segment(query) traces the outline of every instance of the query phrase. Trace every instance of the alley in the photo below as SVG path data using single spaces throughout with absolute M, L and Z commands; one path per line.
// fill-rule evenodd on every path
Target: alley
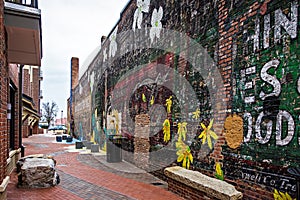
M 10 175 L 11 180 L 8 187 L 7 199 L 12 200 L 31 199 L 29 200 L 40 199 L 101 199 L 181 199 L 166 189 L 166 183 L 147 173 L 141 173 L 133 166 L 126 162 L 120 163 L 120 167 L 132 168 L 131 170 L 123 171 L 119 171 L 116 164 L 112 167 L 105 163 L 105 154 L 98 153 L 94 154 L 88 153 L 83 151 L 79 152 L 74 149 L 74 144 L 67 144 L 57 143 L 54 136 L 45 134 L 46 135 L 36 135 L 24 139 L 24 143 L 26 147 L 26 155 L 41 154 L 53 155 L 57 163 L 56 168 L 60 177 L 61 181 L 59 185 L 55 187 L 44 189 L 22 189 L 17 187 L 17 175 L 15 171 Z M 159 183 L 157 187 L 150 183 Z

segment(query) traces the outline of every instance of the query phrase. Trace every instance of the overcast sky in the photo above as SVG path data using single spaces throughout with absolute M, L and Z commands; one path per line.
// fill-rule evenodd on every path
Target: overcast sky
M 42 15 L 42 36 L 43 48 L 42 69 L 44 78 L 42 82 L 43 97 L 42 102 L 49 102 L 53 101 L 57 103 L 59 110 L 57 114 L 57 118 L 61 118 L 61 109 L 65 118 L 67 115 L 67 99 L 70 95 L 70 63 L 72 57 L 79 57 L 79 65 L 80 67 L 91 52 L 100 45 L 101 35 L 108 35 L 120 17 L 120 13 L 128 2 L 128 0 L 39 0 L 39 5 Z

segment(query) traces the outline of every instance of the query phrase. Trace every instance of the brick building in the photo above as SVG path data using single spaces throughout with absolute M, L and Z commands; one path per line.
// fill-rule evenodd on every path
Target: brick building
M 0 1 L 0 38 L 1 43 L 0 48 L 0 68 L 1 72 L 0 85 L 1 96 L 0 115 L 1 126 L 0 135 L 0 199 L 6 199 L 6 189 L 9 179 L 9 175 L 15 167 L 16 162 L 21 155 L 25 153 L 22 144 L 22 137 L 27 137 L 32 134 L 38 133 L 38 123 L 40 116 L 39 112 L 40 108 L 40 98 L 42 97 L 40 89 L 40 82 L 42 79 L 42 74 L 40 69 L 42 53 L 41 40 L 41 12 L 38 8 L 37 0 L 30 1 L 12 0 L 8 1 Z
M 119 134 L 126 138 L 123 158 L 147 170 L 154 165 L 166 166 L 172 162 L 162 162 L 171 157 L 173 164 L 185 166 L 187 161 L 182 162 L 175 147 L 179 144 L 187 149 L 182 155 L 192 155 L 193 161 L 188 168 L 213 176 L 217 174 L 216 166 L 221 166 L 226 181 L 234 185 L 238 190 L 243 192 L 245 199 L 273 199 L 274 191 L 280 191 L 296 197 L 296 179 L 287 172 L 289 168 L 298 167 L 300 163 L 299 156 L 300 143 L 299 136 L 300 125 L 299 120 L 300 83 L 299 72 L 299 0 L 281 1 L 258 0 L 244 1 L 215 0 L 203 1 L 190 0 L 185 1 L 131 0 L 123 10 L 120 19 L 89 63 L 79 68 L 72 66 L 72 77 L 78 84 L 72 86 L 70 102 L 75 126 L 74 135 L 98 143 L 102 149 L 106 150 L 106 139 L 108 134 Z M 161 159 L 156 159 L 155 152 L 166 156 Z

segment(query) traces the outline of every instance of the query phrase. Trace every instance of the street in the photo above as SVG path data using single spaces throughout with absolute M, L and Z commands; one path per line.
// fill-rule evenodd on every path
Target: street
M 11 200 L 58 199 L 70 199 L 74 200 L 85 199 L 154 199 L 182 199 L 167 190 L 166 183 L 126 162 L 118 163 L 107 163 L 103 152 L 90 154 L 87 150 L 75 150 L 74 144 L 69 144 L 57 143 L 54 136 L 46 134 L 43 135 L 35 135 L 28 138 L 24 138 L 23 143 L 26 147 L 25 152 L 25 156 L 36 154 L 43 154 L 52 155 L 57 162 L 56 168 L 61 180 L 60 184 L 54 187 L 42 189 L 26 189 L 17 187 L 17 175 L 15 170 L 11 175 L 8 190 L 7 200 Z

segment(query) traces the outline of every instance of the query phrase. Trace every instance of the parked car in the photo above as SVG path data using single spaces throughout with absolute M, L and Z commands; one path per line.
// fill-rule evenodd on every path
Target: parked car
M 49 131 L 55 134 L 65 134 L 67 133 L 67 129 L 65 125 L 57 125 L 55 126 L 49 127 L 48 130 Z

